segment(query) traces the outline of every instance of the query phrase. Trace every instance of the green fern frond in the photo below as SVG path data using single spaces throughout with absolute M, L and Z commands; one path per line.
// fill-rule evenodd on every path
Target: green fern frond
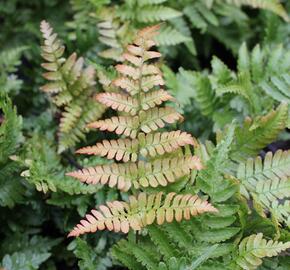
M 24 165 L 27 169 L 20 174 L 30 183 L 35 186 L 36 190 L 44 193 L 51 192 L 55 192 L 62 191 L 71 195 L 76 194 L 91 194 L 97 191 L 101 186 L 89 186 L 77 181 L 75 181 L 69 177 L 65 177 L 65 171 L 61 164 L 61 160 L 55 149 L 51 144 L 47 142 L 47 138 L 41 137 L 36 133 L 26 144 L 26 152 L 24 156 L 20 162 Z
M 228 179 L 223 176 L 225 170 L 229 165 L 228 159 L 232 143 L 234 139 L 235 130 L 235 126 L 233 124 L 229 129 L 223 140 L 219 143 L 215 149 L 214 149 L 210 158 L 205 165 L 205 169 L 200 171 L 197 177 L 197 184 L 200 189 L 211 196 L 212 200 L 218 202 L 226 201 L 228 199 L 235 193 L 237 188 L 235 184 Z
M 14 154 L 15 154 L 20 143 L 22 135 L 21 131 L 22 125 L 22 118 L 17 115 L 16 108 L 12 104 L 11 100 L 6 96 L 0 95 L 0 108 L 3 112 L 2 120 L 0 128 L 0 205 L 3 206 L 13 207 L 17 201 L 21 201 L 24 191 L 24 187 L 21 182 L 21 181 L 16 173 L 20 168 L 18 164 L 9 157 Z
M 171 19 L 178 17 L 182 15 L 182 13 L 169 7 L 159 6 L 143 6 L 140 13 L 136 18 L 139 22 L 151 23 L 168 20 Z
M 166 233 L 163 229 L 153 225 L 152 225 L 148 227 L 148 231 L 151 239 L 152 241 L 156 246 L 159 252 L 163 255 L 166 260 L 171 258 L 172 257 L 177 257 L 178 255 L 177 251 L 174 246 L 175 245 L 170 244 L 168 237 Z
M 286 21 L 289 21 L 289 18 L 287 12 L 282 5 L 279 0 L 226 0 L 227 3 L 232 4 L 239 6 L 244 5 L 249 6 L 253 8 L 258 8 L 268 10 L 274 13 L 275 13 L 281 17 Z
M 174 28 L 171 26 L 166 26 L 161 28 L 160 33 L 156 39 L 158 45 L 165 46 L 177 45 L 178 44 L 191 41 L 191 39 L 180 32 L 175 28 Z
M 266 115 L 258 118 L 254 120 L 247 118 L 244 122 L 243 126 L 237 127 L 235 135 L 235 139 L 231 150 L 230 157 L 234 160 L 241 162 L 250 157 L 256 156 L 259 152 L 263 148 L 275 140 L 281 131 L 285 129 L 288 116 L 288 108 L 286 104 L 281 104 L 277 109 L 270 112 Z
M 262 259 L 266 257 L 270 257 L 277 256 L 281 252 L 289 248 L 290 248 L 290 242 L 284 242 L 286 243 L 271 240 L 267 241 L 267 240 L 263 238 L 263 233 L 255 234 L 248 236 L 242 240 L 239 246 L 238 258 L 235 260 L 237 265 L 242 269 L 249 270 L 253 270 L 258 268 L 258 266 L 262 264 Z
M 279 150 L 273 155 L 270 151 L 266 155 L 263 162 L 260 156 L 253 159 L 248 159 L 247 162 L 240 164 L 237 172 L 237 176 L 241 181 L 241 193 L 249 199 L 249 192 L 257 204 L 262 205 L 263 209 L 268 209 L 279 221 L 288 223 L 288 216 L 284 211 L 288 212 L 286 205 L 289 204 L 289 200 L 287 199 L 290 195 L 290 186 L 289 175 L 290 177 L 289 162 L 290 158 L 289 151 L 284 151 Z M 284 201 L 284 206 L 279 202 Z

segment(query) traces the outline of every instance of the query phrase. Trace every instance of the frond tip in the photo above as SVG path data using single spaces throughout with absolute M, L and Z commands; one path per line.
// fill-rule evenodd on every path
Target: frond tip
M 263 233 L 257 233 L 259 234 L 254 234 L 247 237 L 243 239 L 239 245 L 239 256 L 236 261 L 236 262 L 241 268 L 247 270 L 259 268 L 257 267 L 262 264 L 262 258 L 269 257 L 277 256 L 280 252 L 290 248 L 290 242 L 285 243 L 271 240 L 267 241 L 267 240 L 263 238 Z
M 85 218 L 69 233 L 68 237 L 81 235 L 87 233 L 106 229 L 110 231 L 128 233 L 130 229 L 137 231 L 141 230 L 144 227 L 151 224 L 156 221 L 159 226 L 165 222 L 171 222 L 175 219 L 178 223 L 183 219 L 189 220 L 191 216 L 195 216 L 207 212 L 216 213 L 218 210 L 206 201 L 202 201 L 197 195 L 185 194 L 187 195 L 179 195 L 173 192 L 165 195 L 161 192 L 160 193 L 148 195 L 145 193 L 140 193 L 138 197 L 132 196 L 129 197 L 129 202 L 117 201 L 107 202 L 107 205 L 103 205 L 99 206 L 99 210 L 92 210 L 91 214 L 87 214 Z

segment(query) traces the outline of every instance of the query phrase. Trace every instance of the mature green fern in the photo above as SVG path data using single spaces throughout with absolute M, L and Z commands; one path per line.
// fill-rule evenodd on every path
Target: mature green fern
M 17 93 L 18 93 L 22 84 L 22 80 L 20 80 L 16 74 L 17 68 L 20 64 L 20 59 L 22 55 L 23 51 L 24 51 L 28 48 L 24 46 L 20 46 L 18 47 L 12 48 L 4 50 L 0 52 L 0 87 L 4 92 L 15 95 Z
M 233 4 L 238 6 L 245 5 L 255 8 L 259 8 L 271 11 L 282 17 L 285 21 L 289 21 L 289 18 L 287 12 L 282 5 L 279 0 L 224 0 L 228 3 Z
M 284 211 L 287 211 L 287 215 L 283 215 L 279 214 L 279 208 L 283 207 L 283 204 L 289 204 L 290 189 L 290 183 L 289 178 L 290 174 L 289 163 L 290 158 L 289 151 L 282 152 L 284 151 L 279 150 L 274 155 L 270 152 L 267 153 L 263 162 L 260 156 L 253 159 L 249 159 L 244 163 L 240 163 L 237 173 L 237 178 L 241 180 L 241 193 L 249 199 L 250 193 L 257 204 L 262 205 L 262 208 L 267 209 L 281 222 L 285 221 L 289 227 L 288 217 L 290 213 L 286 206 Z M 279 202 L 283 201 L 283 203 Z
M 76 194 L 91 194 L 97 191 L 100 188 L 97 186 L 88 186 L 80 182 L 74 181 L 70 178 L 65 176 L 65 169 L 61 163 L 61 159 L 56 150 L 54 146 L 49 142 L 47 137 L 42 137 L 36 133 L 26 144 L 26 148 L 25 155 L 18 161 L 28 168 L 20 174 L 39 191 L 45 193 L 49 191 L 54 192 L 58 192 L 62 191 L 71 195 Z
M 232 148 L 230 156 L 233 160 L 238 161 L 245 161 L 249 157 L 255 157 L 259 152 L 262 149 L 275 140 L 277 137 L 286 127 L 288 116 L 288 108 L 286 104 L 282 104 L 275 110 L 273 110 L 264 116 L 258 117 L 255 119 L 246 118 L 243 125 L 237 128 L 234 142 Z
M 22 184 L 21 179 L 17 175 L 17 171 L 19 174 L 19 167 L 16 162 L 12 160 L 11 156 L 15 153 L 21 141 L 21 135 L 22 121 L 21 117 L 17 115 L 16 108 L 12 104 L 10 99 L 6 96 L 0 95 L 0 108 L 3 112 L 3 114 L 0 119 L 1 119 L 0 134 L 0 206 L 6 206 L 13 207 L 16 202 L 21 201 L 24 191 L 24 187 Z

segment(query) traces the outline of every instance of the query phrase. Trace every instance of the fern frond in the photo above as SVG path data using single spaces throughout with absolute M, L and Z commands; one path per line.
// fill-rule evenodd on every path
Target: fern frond
M 111 202 L 107 202 L 107 206 L 101 205 L 98 210 L 92 210 L 90 214 L 86 215 L 86 219 L 82 220 L 70 233 L 69 236 L 78 236 L 85 233 L 106 229 L 118 232 L 128 233 L 129 229 L 137 230 L 141 230 L 141 228 L 151 224 L 156 220 L 157 224 L 161 225 L 165 222 L 172 222 L 174 219 L 178 221 L 182 219 L 190 219 L 190 217 L 206 212 L 217 212 L 216 208 L 207 202 L 199 199 L 198 196 L 186 195 L 178 195 L 175 193 L 170 193 L 164 196 L 162 192 L 156 194 L 148 195 L 145 193 L 140 193 L 138 197 L 130 196 L 129 203 L 117 201 Z
M 14 161 L 10 159 L 10 156 L 14 154 L 19 146 L 21 139 L 22 118 L 18 116 L 15 106 L 14 108 L 11 101 L 5 94 L 4 96 L 0 94 L 0 108 L 3 113 L 2 120 L 0 127 L 0 205 L 4 207 L 12 207 L 23 198 L 24 188 L 18 176 L 20 172 L 16 173 L 19 169 L 18 164 Z
M 246 270 L 257 269 L 262 263 L 262 259 L 266 257 L 270 257 L 277 256 L 281 252 L 289 248 L 290 248 L 290 242 L 284 242 L 286 243 L 271 240 L 267 241 L 267 240 L 263 238 L 263 233 L 257 233 L 259 234 L 254 234 L 247 237 L 243 239 L 239 245 L 239 252 L 238 257 L 236 260 L 236 264 L 240 266 L 241 268 Z
M 96 167 L 91 167 L 66 174 L 78 179 L 82 182 L 89 184 L 107 184 L 111 187 L 117 187 L 118 189 L 126 191 L 130 189 L 132 185 L 137 189 L 139 188 L 151 186 L 152 187 L 157 187 L 158 185 L 165 186 L 176 181 L 178 179 L 185 175 L 189 174 L 190 170 L 199 170 L 203 167 L 198 157 L 192 156 L 194 157 L 189 157 L 169 159 L 156 160 L 151 163 L 146 163 L 143 161 L 139 161 L 136 165 L 135 163 L 115 164 L 104 165 Z
M 261 117 L 254 120 L 247 118 L 244 122 L 243 126 L 236 129 L 236 133 L 235 140 L 233 144 L 231 154 L 231 158 L 237 161 L 244 161 L 246 158 L 256 156 L 259 152 L 262 149 L 270 143 L 273 142 L 280 132 L 285 129 L 288 116 L 288 109 L 286 104 L 281 104 L 277 109 L 270 112 L 266 115 Z
M 155 157 L 157 155 L 161 155 L 172 152 L 181 146 L 188 145 L 195 145 L 195 142 L 191 135 L 184 132 L 176 131 L 171 132 L 149 134 L 145 135 L 139 132 L 138 139 L 128 140 L 130 139 L 106 140 L 102 141 L 101 143 L 97 143 L 96 146 L 82 148 L 76 151 L 76 153 L 83 154 L 106 156 L 109 159 L 124 160 L 122 161 L 126 162 L 130 160 L 134 162 L 137 160 L 138 149 L 142 155 L 146 157 L 147 156 Z
M 247 162 L 240 164 L 238 169 L 237 176 L 241 181 L 242 186 L 249 192 L 253 195 L 254 200 L 258 200 L 257 203 L 262 204 L 264 208 L 268 208 L 271 212 L 274 205 L 273 213 L 275 213 L 275 208 L 279 208 L 279 201 L 285 199 L 290 196 L 290 183 L 289 179 L 290 175 L 289 163 L 290 159 L 290 155 L 289 151 L 278 150 L 274 155 L 270 152 L 267 153 L 263 162 L 262 161 L 261 157 L 257 157 L 254 159 L 248 159 Z M 278 220 L 287 222 L 287 220 L 283 219 L 280 214 Z M 248 194 L 243 194 L 248 197 Z
M 279 102 L 285 102 L 289 103 L 290 101 L 290 95 L 289 91 L 290 85 L 290 74 L 288 73 L 283 73 L 285 74 L 281 74 L 274 76 L 273 76 L 267 81 L 263 81 L 260 85 L 261 87 L 265 92 L 267 94 Z
M 161 132 L 155 131 L 182 118 L 182 117 L 172 106 L 156 107 L 164 101 L 171 99 L 170 95 L 160 88 L 164 83 L 162 74 L 156 64 L 151 63 L 151 59 L 160 58 L 160 53 L 149 49 L 156 44 L 154 39 L 160 27 L 156 25 L 139 31 L 132 45 L 127 45 L 127 52 L 123 55 L 125 64 L 116 66 L 120 76 L 112 83 L 125 91 L 130 95 L 120 94 L 103 94 L 96 97 L 104 104 L 114 109 L 123 111 L 122 115 L 92 123 L 88 126 L 132 137 L 113 140 L 104 140 L 95 145 L 79 149 L 77 153 L 98 155 L 124 162 L 88 168 L 67 174 L 85 183 L 94 184 L 105 184 L 126 191 L 130 190 L 134 194 L 136 189 L 154 188 L 158 186 L 163 187 L 176 182 L 182 177 L 188 176 L 193 169 L 200 170 L 203 166 L 197 157 L 191 155 L 189 146 L 184 155 L 182 147 L 190 145 L 197 146 L 196 140 L 188 133 L 179 131 Z M 167 194 L 157 193 L 148 194 L 144 192 L 137 196 L 130 196 L 129 203 L 117 201 L 100 206 L 98 211 L 94 210 L 72 230 L 69 236 L 76 236 L 86 233 L 106 229 L 117 232 L 121 231 L 127 233 L 129 229 L 140 230 L 147 225 L 152 224 L 156 219 L 158 224 L 175 220 L 179 222 L 183 219 L 188 219 L 192 216 L 205 212 L 216 212 L 217 210 L 210 204 L 202 201 L 196 196 L 171 193 Z M 149 264 L 148 257 L 151 250 L 144 249 L 147 255 L 142 258 L 143 250 L 137 249 L 133 252 L 138 262 L 145 266 Z M 121 260 L 130 265 L 135 262 L 124 260 L 122 253 Z
M 172 257 L 176 257 L 178 256 L 178 252 L 177 251 L 172 244 L 168 241 L 168 237 L 165 231 L 159 227 L 155 226 L 156 225 L 152 225 L 148 227 L 148 231 L 151 239 L 154 244 L 155 244 L 157 248 L 164 257 L 165 259 L 169 259 Z
M 175 28 L 174 28 L 171 26 L 164 26 L 166 27 L 162 27 L 160 33 L 156 39 L 157 44 L 161 46 L 170 46 L 175 45 L 186 42 L 190 42 L 191 40 L 191 38 L 187 36 L 184 35 Z
M 288 199 L 289 200 L 285 200 L 284 203 L 279 203 L 276 199 L 271 205 L 271 211 L 274 216 L 279 220 L 277 221 L 281 221 L 285 222 L 288 227 L 290 227 L 290 200 Z
M 21 136 L 22 118 L 17 115 L 16 108 L 12 104 L 11 100 L 6 96 L 0 95 L 0 107 L 3 112 L 3 120 L 0 127 L 0 164 L 5 164 L 9 160 L 9 156 L 13 154 L 17 147 L 20 141 Z
M 86 124 L 100 117 L 104 110 L 104 106 L 96 106 L 92 97 L 95 91 L 94 87 L 95 83 L 95 70 L 91 66 L 84 68 L 84 60 L 82 57 L 78 59 L 75 53 L 71 54 L 66 60 L 63 56 L 65 49 L 61 42 L 53 32 L 53 30 L 47 22 L 42 21 L 41 26 L 41 30 L 44 40 L 44 45 L 41 47 L 42 51 L 42 56 L 47 62 L 42 64 L 42 66 L 47 72 L 43 74 L 44 78 L 51 82 L 44 85 L 41 89 L 50 95 L 53 102 L 59 107 L 64 108 L 61 116 L 59 134 L 59 153 L 72 146 L 77 142 L 84 138 L 87 131 Z
M 136 256 L 132 256 L 132 252 L 130 248 L 127 244 L 128 240 L 127 242 L 125 239 L 121 239 L 116 245 L 114 245 L 111 251 L 112 252 L 112 256 L 119 261 L 130 270 L 140 269 L 141 270 L 145 270 L 145 267 L 134 257 Z
M 142 6 L 142 11 L 137 17 L 137 19 L 139 22 L 143 22 L 150 23 L 162 21 L 175 18 L 180 16 L 183 14 L 182 13 L 169 7 L 159 6 L 145 6 L 143 8 Z
M 245 5 L 255 8 L 265 9 L 277 14 L 278 15 L 284 19 L 285 21 L 289 21 L 289 18 L 287 12 L 282 5 L 279 0 L 226 0 L 226 2 L 230 4 L 234 4 L 238 6 Z
M 233 125 L 229 127 L 229 128 L 223 140 L 222 139 L 212 152 L 210 156 L 205 165 L 205 169 L 200 171 L 197 177 L 197 184 L 200 189 L 204 192 L 210 195 L 213 201 L 218 202 L 226 201 L 228 199 L 237 191 L 237 185 L 224 177 L 224 173 L 230 166 L 228 159 L 232 143 L 234 138 L 235 132 L 235 126 Z

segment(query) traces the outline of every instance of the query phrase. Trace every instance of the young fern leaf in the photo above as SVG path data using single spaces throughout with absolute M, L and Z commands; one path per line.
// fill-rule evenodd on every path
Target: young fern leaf
M 99 206 L 100 211 L 95 210 L 77 225 L 68 236 L 73 236 L 105 229 L 127 233 L 129 229 L 140 230 L 147 225 L 152 224 L 156 219 L 158 224 L 186 219 L 204 212 L 217 212 L 215 208 L 207 202 L 203 202 L 196 196 L 185 194 L 179 195 L 175 193 L 164 194 L 159 192 L 148 195 L 144 192 L 136 195 L 135 190 L 165 186 L 178 181 L 182 177 L 189 176 L 192 169 L 200 170 L 202 165 L 198 157 L 194 156 L 188 151 L 183 152 L 181 146 L 197 146 L 196 140 L 188 133 L 179 131 L 163 132 L 154 131 L 178 120 L 183 117 L 170 106 L 156 107 L 172 97 L 160 88 L 164 83 L 162 75 L 156 65 L 148 61 L 160 57 L 160 53 L 149 49 L 156 44 L 154 39 L 159 28 L 158 26 L 148 27 L 138 32 L 133 45 L 129 45 L 124 56 L 125 64 L 116 66 L 121 76 L 114 81 L 115 85 L 126 91 L 112 94 L 101 94 L 96 98 L 104 104 L 116 110 L 123 111 L 122 116 L 112 118 L 91 123 L 90 127 L 97 128 L 124 135 L 131 138 L 122 138 L 115 140 L 103 140 L 94 146 L 90 146 L 79 149 L 77 153 L 102 156 L 124 162 L 88 168 L 67 174 L 76 178 L 82 182 L 90 184 L 106 184 L 124 191 L 130 191 L 136 196 L 130 196 L 129 203 L 117 201 L 109 203 L 105 206 Z M 174 153 L 179 150 L 180 154 L 176 157 L 165 154 Z
M 50 95 L 52 100 L 58 107 L 63 109 L 59 127 L 59 153 L 72 146 L 77 142 L 84 138 L 85 134 L 88 130 L 86 125 L 95 119 L 100 117 L 104 110 L 104 107 L 100 105 L 98 106 L 92 98 L 95 92 L 95 70 L 90 66 L 84 69 L 84 58 L 77 58 L 77 54 L 73 53 L 66 60 L 63 56 L 65 49 L 51 27 L 46 21 L 41 21 L 41 31 L 45 42 L 41 48 L 42 52 L 41 54 L 46 62 L 41 65 L 47 72 L 42 76 L 50 82 L 41 87 L 42 90 Z
M 290 248 L 290 242 L 284 242 L 286 243 L 271 240 L 267 241 L 267 240 L 263 238 L 263 233 L 257 233 L 259 234 L 254 234 L 247 237 L 243 239 L 239 245 L 238 257 L 236 259 L 236 264 L 242 269 L 249 270 L 253 270 L 258 268 L 262 263 L 262 259 L 266 257 L 270 257 L 277 256 L 281 252 L 289 248 Z
M 163 224 L 165 221 L 171 223 L 174 219 L 179 222 L 183 219 L 190 219 L 190 217 L 206 212 L 217 212 L 217 209 L 206 201 L 202 201 L 198 197 L 189 194 L 185 195 L 179 195 L 175 193 L 170 193 L 165 195 L 161 192 L 156 194 L 148 195 L 145 193 L 140 193 L 138 197 L 130 196 L 129 203 L 117 201 L 107 202 L 107 205 L 103 205 L 99 206 L 99 210 L 92 210 L 90 214 L 86 215 L 86 219 L 80 221 L 80 224 L 75 227 L 70 233 L 69 236 L 78 236 L 85 233 L 107 229 L 111 231 L 127 233 L 130 228 L 136 231 L 141 230 L 142 228 L 155 222 L 159 225 Z

